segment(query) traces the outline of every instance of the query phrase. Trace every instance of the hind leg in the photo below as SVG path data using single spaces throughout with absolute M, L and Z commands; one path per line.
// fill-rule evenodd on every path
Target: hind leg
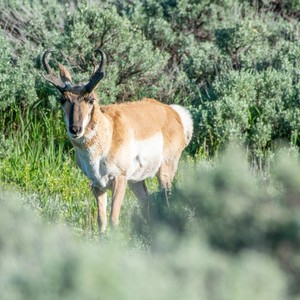
M 170 191 L 172 186 L 172 182 L 175 176 L 177 169 L 178 164 L 178 160 L 167 160 L 162 163 L 161 166 L 158 171 L 157 175 L 159 182 L 160 188 L 164 190 Z
M 147 201 L 149 196 L 149 195 L 146 184 L 145 185 L 145 180 L 138 182 L 129 182 L 129 185 L 131 189 L 134 193 L 135 195 L 138 199 L 140 203 L 141 207 L 141 212 L 143 216 L 145 219 L 146 221 L 149 217 L 149 213 L 148 211 L 149 207 L 148 206 L 149 202 Z
M 172 182 L 175 176 L 177 169 L 178 164 L 178 160 L 169 160 L 163 162 L 157 174 L 158 179 L 159 181 L 160 189 L 164 192 L 167 205 L 170 211 L 169 198 L 171 192 Z
M 146 184 L 145 185 L 145 180 L 138 182 L 129 182 L 129 185 L 131 189 L 134 193 L 137 198 L 138 198 L 142 205 L 145 205 L 147 199 L 149 195 Z

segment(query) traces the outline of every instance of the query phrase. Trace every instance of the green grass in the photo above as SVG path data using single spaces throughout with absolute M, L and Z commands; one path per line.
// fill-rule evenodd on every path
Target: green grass
M 61 111 L 54 109 L 42 109 L 38 106 L 33 107 L 28 107 L 25 111 L 19 108 L 12 108 L 9 112 L 4 112 L 1 127 L 3 130 L 1 138 L 1 150 L 0 171 L 1 181 L 7 185 L 17 187 L 22 193 L 36 195 L 37 205 L 42 214 L 52 219 L 63 219 L 68 222 L 75 224 L 85 230 L 93 225 L 94 220 L 95 209 L 91 192 L 89 186 L 89 182 L 75 165 L 73 158 L 74 154 L 65 132 L 65 127 L 62 121 Z
M 70 159 L 73 154 L 67 139 L 63 125 L 61 121 L 61 115 L 60 111 L 41 110 L 37 107 L 29 108 L 23 112 L 18 108 L 13 111 L 14 115 L 14 120 L 8 120 L 8 116 L 4 115 L 3 121 L 7 123 L 1 127 L 5 130 L 2 143 L 2 147 L 6 150 L 1 161 L 2 165 L 2 178 L 7 182 L 12 182 L 18 184 L 26 191 L 34 190 L 38 192 L 41 191 L 51 194 L 57 192 L 64 194 L 60 182 L 66 183 L 68 176 L 74 169 Z M 53 175 L 59 173 L 62 175 L 59 181 L 54 180 Z M 78 182 L 81 183 L 80 176 Z

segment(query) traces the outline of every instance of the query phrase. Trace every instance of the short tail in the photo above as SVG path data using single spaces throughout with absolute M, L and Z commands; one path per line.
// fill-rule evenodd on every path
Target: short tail
M 185 142 L 185 146 L 187 146 L 190 142 L 192 138 L 193 132 L 193 122 L 191 114 L 187 109 L 182 106 L 178 105 L 170 105 L 178 114 L 179 115 L 183 126 L 184 132 Z

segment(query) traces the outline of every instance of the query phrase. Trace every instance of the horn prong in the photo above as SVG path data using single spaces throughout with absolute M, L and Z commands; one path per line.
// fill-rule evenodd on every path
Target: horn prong
M 60 79 L 58 77 L 52 69 L 49 64 L 48 60 L 53 50 L 47 50 L 43 53 L 42 58 L 42 63 L 44 68 L 47 73 L 48 74 L 42 76 L 47 80 L 47 81 L 51 83 L 61 92 L 65 92 L 67 87 L 64 82 Z
M 105 53 L 101 50 L 96 48 L 95 53 L 100 55 L 100 61 L 98 65 L 98 67 L 96 67 L 94 72 L 90 79 L 90 81 L 85 85 L 85 89 L 87 93 L 91 93 L 96 87 L 100 81 L 104 76 L 105 75 L 104 68 L 106 64 L 106 57 Z

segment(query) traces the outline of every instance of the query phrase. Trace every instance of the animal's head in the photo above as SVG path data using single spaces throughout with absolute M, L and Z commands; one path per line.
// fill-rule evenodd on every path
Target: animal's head
M 43 53 L 42 60 L 43 65 L 47 73 L 44 77 L 47 81 L 51 83 L 60 91 L 61 95 L 59 99 L 64 111 L 64 116 L 67 128 L 68 135 L 74 140 L 83 136 L 86 128 L 90 121 L 96 98 L 95 90 L 100 80 L 104 77 L 104 73 L 103 69 L 105 65 L 106 59 L 105 54 L 100 50 L 95 51 L 100 55 L 101 58 L 99 63 L 87 84 L 77 85 L 73 85 L 70 73 L 62 64 L 58 64 L 60 72 L 60 79 L 54 72 L 49 65 L 48 60 L 51 51 L 48 50 Z

